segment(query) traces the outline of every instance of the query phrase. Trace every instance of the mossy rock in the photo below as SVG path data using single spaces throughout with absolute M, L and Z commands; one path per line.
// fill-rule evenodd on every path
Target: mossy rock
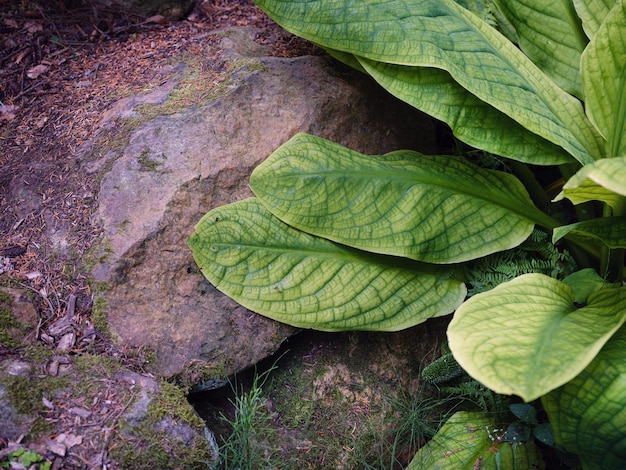
M 20 357 L 5 358 L 0 364 L 0 437 L 13 441 L 24 435 L 20 445 L 34 451 L 59 468 L 81 468 L 81 462 L 90 461 L 97 467 L 142 469 L 140 468 L 209 468 L 216 459 L 216 450 L 212 445 L 212 438 L 204 423 L 189 404 L 183 391 L 175 385 L 130 371 L 111 358 L 86 354 L 73 356 L 61 355 L 40 346 L 31 346 L 23 349 Z M 49 365 L 55 361 L 62 364 L 56 376 L 51 375 Z

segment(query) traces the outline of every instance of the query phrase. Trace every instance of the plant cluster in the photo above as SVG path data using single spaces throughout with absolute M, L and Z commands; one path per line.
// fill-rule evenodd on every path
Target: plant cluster
M 393 95 L 448 124 L 460 142 L 505 159 L 510 172 L 486 168 L 460 155 L 426 155 L 404 149 L 380 156 L 366 156 L 316 136 L 300 134 L 287 141 L 253 172 L 249 183 L 256 197 L 211 210 L 198 224 L 188 242 L 203 273 L 217 288 L 253 311 L 295 326 L 329 331 L 352 330 L 394 331 L 454 312 L 447 334 L 452 356 L 475 381 L 500 394 L 515 395 L 529 403 L 541 398 L 557 444 L 578 455 L 584 469 L 622 468 L 626 463 L 626 289 L 623 285 L 626 236 L 626 0 L 456 0 L 257 0 L 257 4 L 284 28 L 315 43 L 337 59 L 365 73 Z M 410 468 L 538 468 L 544 464 L 534 441 L 508 442 L 505 430 L 487 413 L 462 411 L 452 416 L 416 457 Z M 481 270 L 488 276 L 496 261 L 505 264 L 505 275 L 478 287 Z M 523 255 L 540 231 L 545 241 Z M 559 174 L 547 185 L 537 177 L 544 174 Z

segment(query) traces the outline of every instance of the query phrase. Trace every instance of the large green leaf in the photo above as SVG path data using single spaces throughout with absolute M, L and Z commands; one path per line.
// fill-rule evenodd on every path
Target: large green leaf
M 545 468 L 541 455 L 532 441 L 511 443 L 502 441 L 505 432 L 492 422 L 493 417 L 485 413 L 460 411 L 456 413 L 445 423 L 432 440 L 420 449 L 406 470 L 520 470 L 541 469 Z
M 450 313 L 463 301 L 466 291 L 464 284 L 451 278 L 450 271 L 438 267 L 360 252 L 296 230 L 281 222 L 264 209 L 257 199 L 252 198 L 212 210 L 201 219 L 189 241 L 195 260 L 208 280 L 220 290 L 247 308 L 276 320 L 295 326 L 329 331 L 350 330 L 394 331 L 410 327 L 430 318 Z
M 608 157 L 619 157 L 626 156 L 626 0 L 617 0 L 582 56 L 581 69 L 587 114 L 599 131 L 608 140 Z
M 619 283 L 610 283 L 596 273 L 598 272 L 591 268 L 585 268 L 569 275 L 564 278 L 563 282 L 571 287 L 575 295 L 574 301 L 582 304 L 586 304 L 590 295 L 602 288 L 619 287 Z
M 615 2 L 615 0 L 573 0 L 573 4 L 578 14 L 582 21 L 582 25 L 585 32 L 589 38 L 593 38 L 602 23 Z
M 578 97 L 582 96 L 580 77 L 580 56 L 586 45 L 588 40 L 582 29 L 581 22 L 572 4 L 568 1 L 522 0 L 496 0 L 497 4 L 514 26 L 517 32 L 519 44 L 523 51 L 549 76 L 568 92 Z
M 621 216 L 617 217 L 607 217 L 588 220 L 560 227 L 555 228 L 553 232 L 553 242 L 555 243 L 562 238 L 570 234 L 576 235 L 576 236 L 600 241 L 610 248 L 626 248 L 626 216 Z
M 323 0 L 257 0 L 258 4 L 274 19 L 287 29 L 325 47 L 346 52 L 375 61 L 403 65 L 441 68 L 449 72 L 453 79 L 480 99 L 508 115 L 531 131 L 562 147 L 582 163 L 588 163 L 604 154 L 604 143 L 586 117 L 580 102 L 560 88 L 511 42 L 478 17 L 451 0 L 364 0 L 360 2 Z
M 329 54 L 348 65 L 371 76 L 384 88 L 393 95 L 416 108 L 448 124 L 458 139 L 472 146 L 494 154 L 537 165 L 556 165 L 575 162 L 574 158 L 560 147 L 529 131 L 511 118 L 474 96 L 452 79 L 448 72 L 437 68 L 404 66 L 373 61 L 347 53 L 331 49 L 326 49 Z
M 583 167 L 564 184 L 563 191 L 554 199 L 557 201 L 567 197 L 574 205 L 594 200 L 605 202 L 615 210 L 621 210 L 626 196 L 626 156 L 615 158 L 603 159 Z
M 586 307 L 576 308 L 574 292 L 567 284 L 541 274 L 526 274 L 471 298 L 458 309 L 448 329 L 449 345 L 457 361 L 472 377 L 498 393 L 520 395 L 525 401 L 531 401 L 571 380 L 587 366 L 610 337 L 626 320 L 626 288 L 602 289 L 590 295 Z
M 461 158 L 449 156 L 427 156 L 411 151 L 398 151 L 382 156 L 366 156 L 326 140 L 305 134 L 298 134 L 284 144 L 253 172 L 250 182 L 253 192 L 274 215 L 295 228 L 353 247 L 378 253 L 401 256 L 429 263 L 455 263 L 475 258 L 519 245 L 532 231 L 535 222 L 553 223 L 533 205 L 525 189 L 515 177 L 505 173 L 482 169 Z
M 364 69 L 370 75 L 384 88 L 398 98 L 436 118 L 445 122 L 451 127 L 456 137 L 470 145 L 495 154 L 538 165 L 556 165 L 574 161 L 573 157 L 560 147 L 530 131 L 508 116 L 475 96 L 459 85 L 445 70 L 428 67 L 412 67 L 373 61 L 362 58 L 357 58 Z
M 578 375 L 568 383 L 544 396 L 542 400 L 553 428 L 555 439 L 568 450 L 579 455 L 584 469 L 589 470 L 619 469 L 626 468 L 626 327 L 622 327 L 610 339 L 591 363 Z

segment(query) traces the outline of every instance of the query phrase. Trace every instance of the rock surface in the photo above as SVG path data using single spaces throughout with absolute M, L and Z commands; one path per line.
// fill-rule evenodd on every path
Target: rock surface
M 383 93 L 370 81 L 338 66 L 325 57 L 305 57 L 290 59 L 263 57 L 264 49 L 253 42 L 254 29 L 235 29 L 223 35 L 222 47 L 228 51 L 233 63 L 244 63 L 235 74 L 227 94 L 203 106 L 180 109 L 176 114 L 156 117 L 132 131 L 128 145 L 120 152 L 109 151 L 93 168 L 111 168 L 103 171 L 95 221 L 104 229 L 103 253 L 93 270 L 94 278 L 107 286 L 101 301 L 110 332 L 120 345 L 151 348 L 155 352 L 154 371 L 165 377 L 179 376 L 186 385 L 233 373 L 256 363 L 273 352 L 295 330 L 249 312 L 221 294 L 199 274 L 186 243 L 196 223 L 211 208 L 250 196 L 248 178 L 252 170 L 282 143 L 298 132 L 308 132 L 340 143 L 363 153 L 378 154 L 401 148 L 415 148 L 426 152 L 434 146 L 431 120 Z M 350 74 L 345 81 L 341 74 Z
M 182 391 L 171 384 L 124 369 L 116 363 L 101 357 L 88 355 L 67 356 L 63 370 L 53 374 L 50 366 L 53 358 L 42 362 L 47 352 L 39 347 L 33 346 L 22 351 L 22 357 L 0 357 L 0 438 L 5 446 L 0 453 L 0 461 L 5 461 L 12 452 L 27 449 L 39 455 L 43 462 L 49 462 L 53 468 L 114 468 L 208 468 L 217 458 L 217 449 L 212 435 L 187 401 Z M 64 433 L 53 432 L 56 426 L 72 430 Z

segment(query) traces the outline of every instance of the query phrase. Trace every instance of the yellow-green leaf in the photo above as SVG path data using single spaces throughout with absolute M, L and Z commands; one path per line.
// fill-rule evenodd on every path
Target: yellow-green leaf
M 573 4 L 578 14 L 582 21 L 582 25 L 585 32 L 589 38 L 593 38 L 602 23 L 615 2 L 615 0 L 595 0 L 591 1 L 587 0 L 573 0 Z
M 541 274 L 526 274 L 469 299 L 458 309 L 448 329 L 449 344 L 456 360 L 472 377 L 498 393 L 519 395 L 526 401 L 531 401 L 568 382 L 581 372 L 593 359 L 602 347 L 626 319 L 626 288 L 602 289 L 591 294 L 586 305 L 579 309 L 574 303 L 575 295 L 570 287 L 562 282 Z
M 382 156 L 366 156 L 326 140 L 305 134 L 298 134 L 284 144 L 253 172 L 250 183 L 252 190 L 270 212 L 293 227 L 362 250 L 405 257 L 429 263 L 456 263 L 517 246 L 530 235 L 535 223 L 552 224 L 552 220 L 535 208 L 522 184 L 510 174 L 480 168 L 459 157 L 449 156 L 427 156 L 411 151 L 398 151 Z
M 598 130 L 608 142 L 608 157 L 622 157 L 626 155 L 626 0 L 617 0 L 609 12 L 582 56 L 581 67 L 582 80 L 587 114 Z
M 555 202 L 566 197 L 575 204 L 579 204 L 593 200 L 603 201 L 615 209 L 622 207 L 626 193 L 626 156 L 599 160 L 591 164 L 586 165 L 567 181 L 563 187 L 563 191 L 555 198 Z
M 591 363 L 571 381 L 543 397 L 542 401 L 550 420 L 556 441 L 567 449 L 580 457 L 585 470 L 626 469 L 626 327 L 622 327 L 609 340 Z
M 430 318 L 451 313 L 464 299 L 466 292 L 464 284 L 452 278 L 450 271 L 414 262 L 360 252 L 305 233 L 288 226 L 270 214 L 257 199 L 253 198 L 214 209 L 201 219 L 189 241 L 195 260 L 205 276 L 215 287 L 247 308 L 268 317 L 294 326 L 329 331 L 353 330 L 394 331 L 413 326 Z
M 506 114 L 529 130 L 563 148 L 581 163 L 588 163 L 604 155 L 604 143 L 585 115 L 580 101 L 566 93 L 539 69 L 524 53 L 488 24 L 452 0 L 364 0 L 357 2 L 346 0 L 256 0 L 257 4 L 286 29 L 325 47 L 345 52 L 374 61 L 411 66 L 440 68 L 446 70 L 454 80 L 481 100 Z
M 493 423 L 493 417 L 485 413 L 460 411 L 456 413 L 445 423 L 432 440 L 420 449 L 407 468 L 409 470 L 517 470 L 542 469 L 546 467 L 540 454 L 533 441 L 512 443 L 502 441 L 505 430 Z
M 567 1 L 521 0 L 496 0 L 497 4 L 511 22 L 515 26 L 520 47 L 545 73 L 557 82 L 563 89 L 578 97 L 582 96 L 580 76 L 580 56 L 586 45 L 588 40 L 582 29 L 581 22 L 572 4 Z
M 588 238 L 600 241 L 610 248 L 626 248 L 626 216 L 608 217 L 587 220 L 565 226 L 555 228 L 553 232 L 553 241 L 554 243 L 571 233 L 577 237 Z
M 458 84 L 445 70 L 428 67 L 412 67 L 373 61 L 362 58 L 356 58 L 367 73 L 389 92 L 400 99 L 432 116 L 445 122 L 451 127 L 456 137 L 470 145 L 492 153 L 528 163 L 539 165 L 555 165 L 574 162 L 574 158 L 560 147 L 530 131 L 505 114 L 476 97 Z

